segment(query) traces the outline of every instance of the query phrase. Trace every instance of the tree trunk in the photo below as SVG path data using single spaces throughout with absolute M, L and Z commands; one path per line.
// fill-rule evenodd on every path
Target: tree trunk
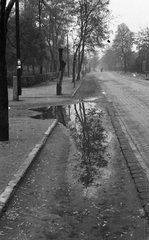
M 127 64 L 126 61 L 127 63 L 126 59 L 126 55 L 123 51 L 123 70 L 125 74 L 127 71 Z
M 67 36 L 67 74 L 68 78 L 70 74 L 69 65 L 69 44 L 68 33 Z
M 43 67 L 44 66 L 40 65 L 39 70 L 39 74 L 42 74 L 43 72 Z
M 75 87 L 75 82 L 76 68 L 76 54 L 75 52 L 73 59 L 73 68 L 72 81 L 74 84 Z
M 34 75 L 35 71 L 35 65 L 33 61 L 32 66 L 32 72 Z
M 57 85 L 57 95 L 62 95 L 62 83 L 64 71 L 62 70 L 64 69 L 60 70 L 59 75 L 59 79 Z
M 43 42 L 42 37 L 41 22 L 41 18 L 42 4 L 41 0 L 39 0 L 39 7 L 38 5 L 39 9 L 38 8 L 39 12 L 39 24 L 40 38 L 40 65 L 39 74 L 42 74 L 43 72 Z
M 81 70 L 80 72 L 81 65 L 80 67 L 81 63 L 81 53 L 79 48 L 78 55 L 78 64 L 77 71 L 78 69 L 77 76 L 77 81 L 81 80 L 80 79 L 80 74 Z
M 7 78 L 6 59 L 6 36 L 5 17 L 5 7 L 2 3 L 2 1 L 1 0 L 0 13 L 0 141 L 8 141 L 9 139 L 9 129 L 8 110 L 8 95 L 7 82 Z
M 57 95 L 62 95 L 62 82 L 63 78 L 64 70 L 66 64 L 63 60 L 63 48 L 59 48 L 59 66 L 60 64 L 59 72 L 59 76 L 57 84 Z
M 126 60 L 126 56 L 124 56 L 124 70 L 125 74 L 127 71 Z
M 85 43 L 83 40 L 83 44 L 81 52 L 79 52 L 79 59 L 78 68 L 78 72 L 77 81 L 80 80 L 80 75 L 81 71 L 84 58 L 84 51 Z

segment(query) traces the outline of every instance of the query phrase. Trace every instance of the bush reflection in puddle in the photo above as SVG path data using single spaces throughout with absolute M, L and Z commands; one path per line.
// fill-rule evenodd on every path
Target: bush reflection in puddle
M 99 173 L 99 169 L 103 167 L 107 166 L 107 162 L 104 158 L 104 154 L 106 147 L 103 143 L 105 140 L 105 131 L 103 127 L 102 126 L 101 119 L 103 115 L 102 111 L 90 106 L 91 105 L 90 103 L 89 107 L 83 102 L 74 105 L 75 121 L 75 125 L 70 127 L 72 134 L 72 135 L 75 140 L 77 148 L 81 154 L 81 158 L 82 160 L 80 164 L 81 172 L 80 180 L 82 181 L 86 188 L 87 187 L 94 181 L 94 180 Z

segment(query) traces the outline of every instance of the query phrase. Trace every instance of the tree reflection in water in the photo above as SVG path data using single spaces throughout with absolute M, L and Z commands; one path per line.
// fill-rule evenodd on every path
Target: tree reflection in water
M 86 187 L 93 183 L 95 178 L 99 175 L 99 169 L 106 166 L 107 162 L 104 158 L 104 154 L 106 146 L 103 144 L 105 140 L 105 131 L 103 127 L 102 128 L 102 123 L 101 119 L 103 115 L 103 112 L 93 107 L 88 108 L 88 107 L 84 105 L 88 103 L 82 102 L 74 105 L 74 111 L 72 115 L 70 110 L 71 106 L 67 106 L 67 108 L 62 106 L 54 106 L 31 109 L 42 113 L 35 116 L 31 116 L 32 118 L 41 119 L 48 119 L 57 118 L 59 122 L 66 126 L 66 122 L 70 122 L 72 117 L 75 113 L 75 126 L 70 125 L 70 127 L 78 149 L 81 155 L 81 162 L 79 166 L 79 170 L 81 167 L 81 175 L 80 179 Z
M 103 112 L 98 110 L 99 109 L 92 108 L 88 108 L 90 109 L 85 108 L 84 102 L 80 102 L 82 103 L 77 104 L 74 105 L 76 121 L 76 127 L 73 127 L 72 132 L 78 149 L 81 154 L 81 162 L 80 166 L 82 171 L 81 170 L 81 175 L 80 179 L 86 187 L 93 183 L 97 173 L 99 172 L 99 168 L 107 166 L 107 162 L 104 158 L 105 147 L 103 143 L 105 139 L 105 135 L 104 133 L 105 131 L 102 125 L 101 119 L 103 115 Z

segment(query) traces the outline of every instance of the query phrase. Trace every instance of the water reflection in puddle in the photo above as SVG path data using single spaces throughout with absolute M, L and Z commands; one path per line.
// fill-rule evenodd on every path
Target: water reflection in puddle
M 93 98 L 90 97 L 82 100 L 84 101 L 82 102 L 94 102 L 98 100 L 100 100 L 98 99 L 102 97 L 91 97 Z
M 66 125 L 66 121 L 65 117 L 67 116 L 64 116 L 65 112 L 65 111 L 64 107 L 60 105 L 61 106 L 55 106 L 45 107 L 30 109 L 30 110 L 38 112 L 39 112 L 41 113 L 34 116 L 31 116 L 31 118 L 44 120 L 47 119 L 58 119 L 58 121 L 62 123 L 65 127 Z
M 100 168 L 107 166 L 107 162 L 104 158 L 104 154 L 106 147 L 106 143 L 105 145 L 107 135 L 106 137 L 105 131 L 102 125 L 101 118 L 102 120 L 103 113 L 100 108 L 96 108 L 96 103 L 94 102 L 83 101 L 79 103 L 66 106 L 53 106 L 44 108 L 32 109 L 33 110 L 41 112 L 42 113 L 35 116 L 32 116 L 32 118 L 41 119 L 47 119 L 56 118 L 62 123 L 70 129 L 72 137 L 75 141 L 76 146 L 81 156 L 81 162 L 79 162 L 80 174 L 80 180 L 84 185 L 86 187 L 90 186 L 94 181 L 96 176 L 100 174 Z

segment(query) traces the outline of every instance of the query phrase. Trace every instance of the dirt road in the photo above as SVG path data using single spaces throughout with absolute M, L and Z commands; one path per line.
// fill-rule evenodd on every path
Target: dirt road
M 51 239 L 64 240 L 85 240 L 122 239 L 145 240 L 149 239 L 149 222 L 141 206 L 140 200 L 122 154 L 109 117 L 106 111 L 107 101 L 98 83 L 94 78 L 90 76 L 85 81 L 76 95 L 74 100 L 74 104 L 69 105 L 69 103 L 59 109 L 59 115 L 67 120 L 66 122 L 67 128 L 60 123 L 55 129 L 12 200 L 8 208 L 0 221 L 0 240 L 47 240 Z M 78 99 L 85 100 L 78 103 Z M 44 121 L 41 117 L 38 121 Z M 60 109 L 63 109 L 62 113 Z

